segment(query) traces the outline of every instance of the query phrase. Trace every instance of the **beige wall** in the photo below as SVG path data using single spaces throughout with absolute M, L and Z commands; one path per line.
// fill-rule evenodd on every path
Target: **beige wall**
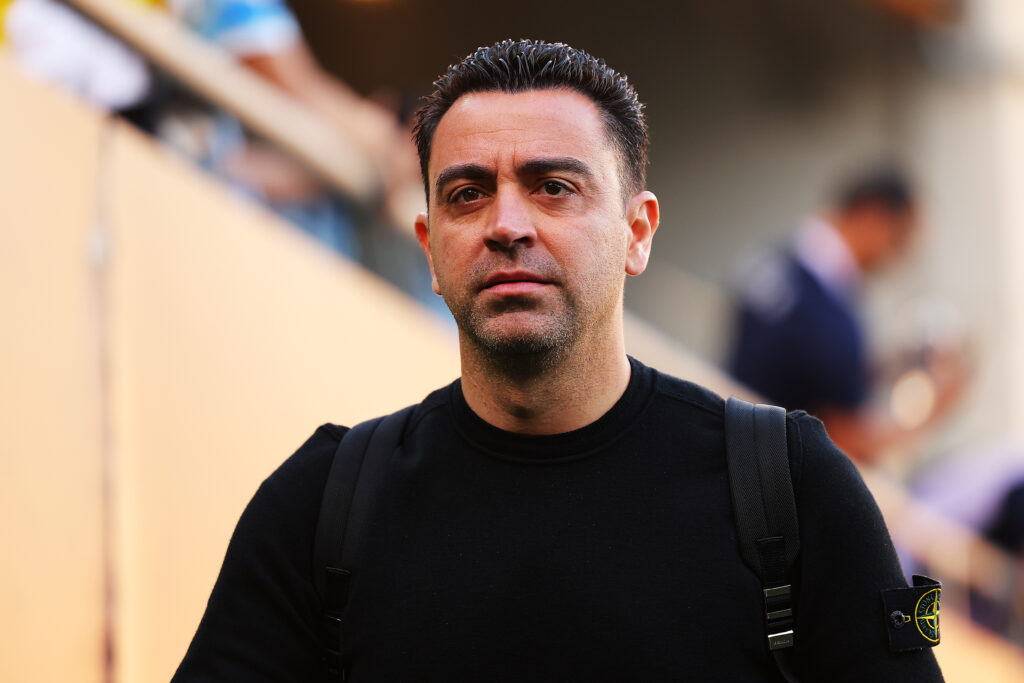
M 228 194 L 220 185 L 128 129 L 22 78 L 0 54 L 0 188 L 0 314 L 6 330 L 0 337 L 0 543 L 6 560 L 0 565 L 0 681 L 104 681 L 104 626 L 106 614 L 113 620 L 117 681 L 168 681 L 198 623 L 234 523 L 255 487 L 322 422 L 352 423 L 417 401 L 459 374 L 454 335 L 430 314 L 363 270 L 327 252 L 269 214 Z M 110 534 L 103 533 L 105 463 L 112 477 Z M 104 571 L 109 568 L 115 593 L 111 611 L 104 610 Z M 104 543 L 112 546 L 111 562 L 104 562 Z
M 103 651 L 102 468 L 102 420 L 95 276 L 89 257 L 89 240 L 94 218 L 94 183 L 100 119 L 48 92 L 42 92 L 13 76 L 8 62 L 0 61 L 0 238 L 0 486 L 0 681 L 101 681 Z M 9 106 L 32 99 L 33 107 Z
M 109 212 L 114 247 L 111 264 L 113 415 L 117 426 L 119 626 L 121 681 L 166 680 L 183 653 L 199 619 L 233 525 L 256 486 L 322 422 L 349 424 L 413 403 L 459 374 L 453 337 L 433 317 L 357 267 L 339 259 L 259 209 L 224 195 L 219 188 L 130 131 L 119 131 L 109 150 L 110 195 Z

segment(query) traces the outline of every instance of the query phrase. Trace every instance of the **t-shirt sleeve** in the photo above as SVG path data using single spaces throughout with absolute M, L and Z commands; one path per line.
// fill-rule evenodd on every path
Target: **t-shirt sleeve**
M 230 541 L 220 573 L 210 597 L 207 608 L 191 644 L 174 677 L 173 683 L 227 681 L 310 681 L 318 679 L 321 655 L 321 603 L 312 583 L 313 542 L 323 490 L 333 454 L 345 429 L 327 424 L 317 430 L 303 446 L 263 482 L 241 516 Z
M 821 422 L 802 413 L 790 417 L 789 438 L 798 440 L 793 459 L 794 486 L 797 494 L 801 544 L 797 589 L 794 656 L 800 680 L 833 682 L 896 681 L 903 683 L 942 682 L 942 675 L 930 648 L 905 652 L 891 652 L 881 591 L 907 585 L 881 513 L 853 464 L 829 439 Z

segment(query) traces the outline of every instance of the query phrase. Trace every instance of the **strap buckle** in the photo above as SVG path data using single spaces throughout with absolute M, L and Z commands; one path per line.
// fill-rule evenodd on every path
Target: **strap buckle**
M 765 602 L 765 613 L 768 636 L 769 649 L 773 651 L 788 648 L 794 646 L 794 639 L 792 599 L 792 592 L 791 585 L 784 585 L 763 590 Z

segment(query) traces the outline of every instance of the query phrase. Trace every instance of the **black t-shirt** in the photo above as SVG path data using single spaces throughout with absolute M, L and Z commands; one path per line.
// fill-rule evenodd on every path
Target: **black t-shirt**
M 415 411 L 394 457 L 354 575 L 344 619 L 344 649 L 351 681 L 568 681 L 572 680 L 703 681 L 780 681 L 767 648 L 759 580 L 740 558 L 730 500 L 723 431 L 724 402 L 714 394 L 633 361 L 628 391 L 606 415 L 580 430 L 553 436 L 513 434 L 489 425 L 469 410 L 458 381 L 431 394 Z M 312 547 L 325 479 L 343 428 L 326 424 L 262 484 L 238 523 L 206 612 L 174 681 L 317 681 L 321 652 L 321 605 L 313 586 Z M 802 542 L 796 610 L 796 662 L 803 681 L 942 681 L 932 652 L 889 653 L 880 590 L 906 585 L 881 516 L 852 464 L 830 443 L 819 421 L 797 412 L 789 416 L 788 431 Z

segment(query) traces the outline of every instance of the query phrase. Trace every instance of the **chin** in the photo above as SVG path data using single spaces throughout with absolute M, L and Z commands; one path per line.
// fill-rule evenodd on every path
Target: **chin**
M 522 356 L 547 355 L 554 351 L 568 347 L 577 336 L 575 327 L 570 321 L 551 315 L 539 316 L 530 316 L 532 320 L 515 320 L 523 314 L 509 314 L 485 321 L 481 324 L 471 324 L 461 328 L 476 345 L 490 354 L 506 356 Z

